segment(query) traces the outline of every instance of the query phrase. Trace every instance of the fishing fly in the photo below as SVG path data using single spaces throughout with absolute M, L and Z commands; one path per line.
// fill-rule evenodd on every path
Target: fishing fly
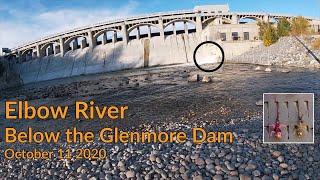
M 303 115 L 301 114 L 300 113 L 299 107 L 297 108 L 298 110 L 298 121 L 296 125 L 294 127 L 296 136 L 298 136 L 300 138 L 304 136 L 304 132 L 309 131 L 309 127 L 308 124 L 305 123 L 303 119 Z M 308 106 L 308 102 L 306 102 L 307 108 L 307 109 L 309 112 L 308 108 L 309 110 Z M 298 106 L 298 102 L 296 102 L 297 104 Z
M 275 102 L 276 104 L 277 114 L 276 121 L 272 124 L 269 125 L 269 123 L 266 127 L 268 128 L 269 136 L 272 136 L 277 139 L 282 139 L 283 135 L 283 134 L 281 129 L 286 128 L 289 133 L 289 126 L 281 123 L 279 119 L 279 102 Z M 289 135 L 288 138 L 289 140 Z

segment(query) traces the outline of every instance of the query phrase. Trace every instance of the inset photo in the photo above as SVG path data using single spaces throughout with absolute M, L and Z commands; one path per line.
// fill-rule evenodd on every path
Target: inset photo
M 263 143 L 298 143 L 303 144 L 314 143 L 314 93 L 264 93 L 263 96 Z

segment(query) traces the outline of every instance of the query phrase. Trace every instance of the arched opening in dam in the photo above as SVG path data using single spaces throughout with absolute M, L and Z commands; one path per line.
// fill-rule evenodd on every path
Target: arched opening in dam
M 66 52 L 70 51 L 74 51 L 81 48 L 82 49 L 83 49 L 89 46 L 87 39 L 87 37 L 83 36 L 77 36 L 70 38 L 67 40 L 66 40 L 65 44 L 66 48 Z
M 260 21 L 262 21 L 258 18 L 254 17 L 243 17 L 239 19 L 239 24 L 255 24 L 259 22 Z
M 167 36 L 174 34 L 174 35 L 183 34 L 187 34 L 196 32 L 196 28 L 194 23 L 193 21 L 181 20 L 176 20 L 171 22 L 170 22 L 165 26 L 164 31 L 164 35 Z
M 275 25 L 278 23 L 279 19 L 273 18 L 269 18 L 269 22 L 272 24 L 276 24 Z
M 60 44 L 55 42 L 52 42 L 48 43 L 44 45 L 40 48 L 40 54 L 45 57 L 45 56 L 49 56 L 59 54 L 60 52 Z
M 110 43 L 115 43 L 123 40 L 123 36 L 121 32 L 119 30 L 115 29 L 108 29 L 101 31 L 94 36 L 95 40 L 96 38 L 97 45 L 104 45 Z
M 203 20 L 202 25 L 204 29 L 205 29 L 210 26 L 221 25 L 228 25 L 232 24 L 231 20 L 229 18 L 223 17 L 210 17 L 210 18 Z
M 140 24 L 142 25 L 137 25 L 130 28 L 129 31 L 129 40 L 137 39 L 148 38 L 154 37 L 156 36 L 160 36 L 160 28 L 153 24 Z
M 23 51 L 21 55 L 22 57 L 22 62 L 24 62 L 32 60 L 33 52 L 33 50 L 32 49 L 29 49 L 25 50 L 24 53 Z

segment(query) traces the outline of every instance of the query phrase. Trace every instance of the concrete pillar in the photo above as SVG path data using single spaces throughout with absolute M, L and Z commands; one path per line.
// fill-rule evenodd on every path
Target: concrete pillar
M 164 41 L 165 36 L 164 33 L 164 27 L 162 18 L 160 17 L 158 21 L 159 22 L 160 36 Z
M 31 60 L 32 60 L 34 56 L 32 55 L 34 54 L 32 50 L 28 53 L 28 59 Z
M 269 22 L 269 15 L 267 14 L 263 16 L 263 21 L 265 22 Z
M 239 18 L 237 14 L 233 14 L 231 20 L 232 24 L 239 24 Z
M 113 33 L 112 42 L 115 43 L 117 42 L 117 31 L 113 31 Z
M 174 22 L 172 23 L 173 29 L 173 34 L 176 35 L 177 35 L 175 24 Z
M 318 32 L 318 25 L 313 25 L 314 32 Z
M 222 17 L 216 17 L 216 19 L 214 21 L 214 25 L 219 25 L 223 23 L 223 21 Z
M 14 53 L 16 62 L 18 63 L 22 62 L 20 60 L 19 54 L 19 51 L 18 50 Z
M 72 43 L 72 49 L 73 51 L 77 49 L 78 47 L 78 40 L 76 39 L 74 39 Z
M 51 44 L 49 45 L 47 51 L 48 49 L 47 54 L 48 56 L 54 54 L 53 45 L 54 44 Z
M 315 31 L 316 31 L 316 29 L 315 25 L 311 25 L 312 30 Z
M 138 25 L 137 30 L 136 40 L 137 38 L 139 41 L 140 37 L 140 29 Z
M 25 62 L 26 60 L 26 56 L 25 52 L 24 54 L 20 51 L 18 52 L 19 58 L 19 62 Z
M 185 34 L 188 34 L 188 27 L 187 22 L 184 22 L 184 28 Z
M 18 62 L 21 62 L 19 63 L 23 62 L 22 52 L 20 51 L 17 52 L 18 58 Z
M 81 48 L 82 49 L 83 49 L 87 47 L 87 42 L 85 38 L 84 37 L 81 41 L 81 46 L 80 44 Z
M 93 49 L 97 44 L 97 40 L 96 39 L 93 35 L 92 31 L 90 29 L 88 32 L 88 39 L 89 47 Z
M 129 40 L 128 35 L 127 29 L 125 24 L 124 22 L 121 26 L 122 35 L 123 41 L 125 44 L 128 44 L 128 38 Z
M 60 45 L 60 49 L 61 57 L 63 57 L 66 52 L 66 46 L 62 37 L 59 38 Z
M 27 61 L 31 60 L 32 56 L 30 53 L 32 52 L 29 51 L 25 53 L 26 61 Z
M 202 32 L 202 28 L 201 15 L 202 14 L 198 13 L 196 15 L 196 31 L 197 33 L 201 33 Z
M 40 46 L 38 43 L 36 46 L 36 51 L 38 59 L 39 58 L 41 57 Z
M 54 49 L 54 53 L 55 55 L 60 53 L 60 45 L 55 45 Z
M 148 27 L 148 38 L 151 38 L 151 28 L 149 24 Z
M 102 43 L 103 45 L 107 44 L 107 32 L 106 32 L 102 34 Z
M 38 52 L 34 51 L 32 53 L 32 59 L 38 58 L 37 57 L 37 53 Z

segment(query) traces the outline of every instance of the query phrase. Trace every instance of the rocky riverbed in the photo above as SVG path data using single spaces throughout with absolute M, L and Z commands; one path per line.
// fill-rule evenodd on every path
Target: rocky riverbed
M 264 92 L 310 92 L 315 93 L 315 107 L 319 106 L 319 89 L 320 81 L 319 70 L 296 68 L 286 69 L 274 67 L 258 67 L 251 65 L 233 64 L 226 64 L 220 70 L 210 74 L 201 72 L 193 66 L 179 66 L 155 68 L 76 77 L 32 84 L 21 87 L 2 90 L 0 94 L 0 116 L 4 120 L 4 101 L 10 99 L 28 100 L 34 104 L 74 105 L 75 100 L 94 100 L 96 104 L 102 105 L 115 104 L 130 106 L 125 121 L 76 121 L 71 117 L 64 121 L 50 120 L 39 122 L 41 120 L 23 121 L 15 121 L 1 120 L 0 125 L 1 129 L 8 127 L 14 127 L 18 129 L 26 129 L 29 125 L 38 130 L 55 131 L 63 130 L 69 127 L 76 127 L 80 130 L 88 130 L 97 131 L 106 126 L 111 127 L 117 126 L 123 130 L 156 131 L 184 131 L 189 132 L 192 127 L 202 127 L 214 131 L 233 131 L 234 139 L 233 144 L 213 143 L 193 144 L 190 139 L 185 143 L 143 144 L 139 143 L 131 144 L 108 144 L 97 142 L 86 144 L 67 144 L 63 142 L 56 144 L 7 144 L 0 142 L 0 178 L 19 179 L 128 179 L 237 179 L 317 179 L 320 175 L 320 153 L 318 123 L 320 112 L 315 109 L 315 144 L 305 145 L 278 145 L 262 144 L 262 107 L 259 102 Z M 17 149 L 28 149 L 32 148 L 45 149 L 69 148 L 74 150 L 81 148 L 104 148 L 109 152 L 105 160 L 78 160 L 74 158 L 61 160 L 54 158 L 50 160 L 6 160 L 3 155 L 4 149 L 10 147 Z M 3 142 L 3 131 L 1 130 L 0 138 Z

